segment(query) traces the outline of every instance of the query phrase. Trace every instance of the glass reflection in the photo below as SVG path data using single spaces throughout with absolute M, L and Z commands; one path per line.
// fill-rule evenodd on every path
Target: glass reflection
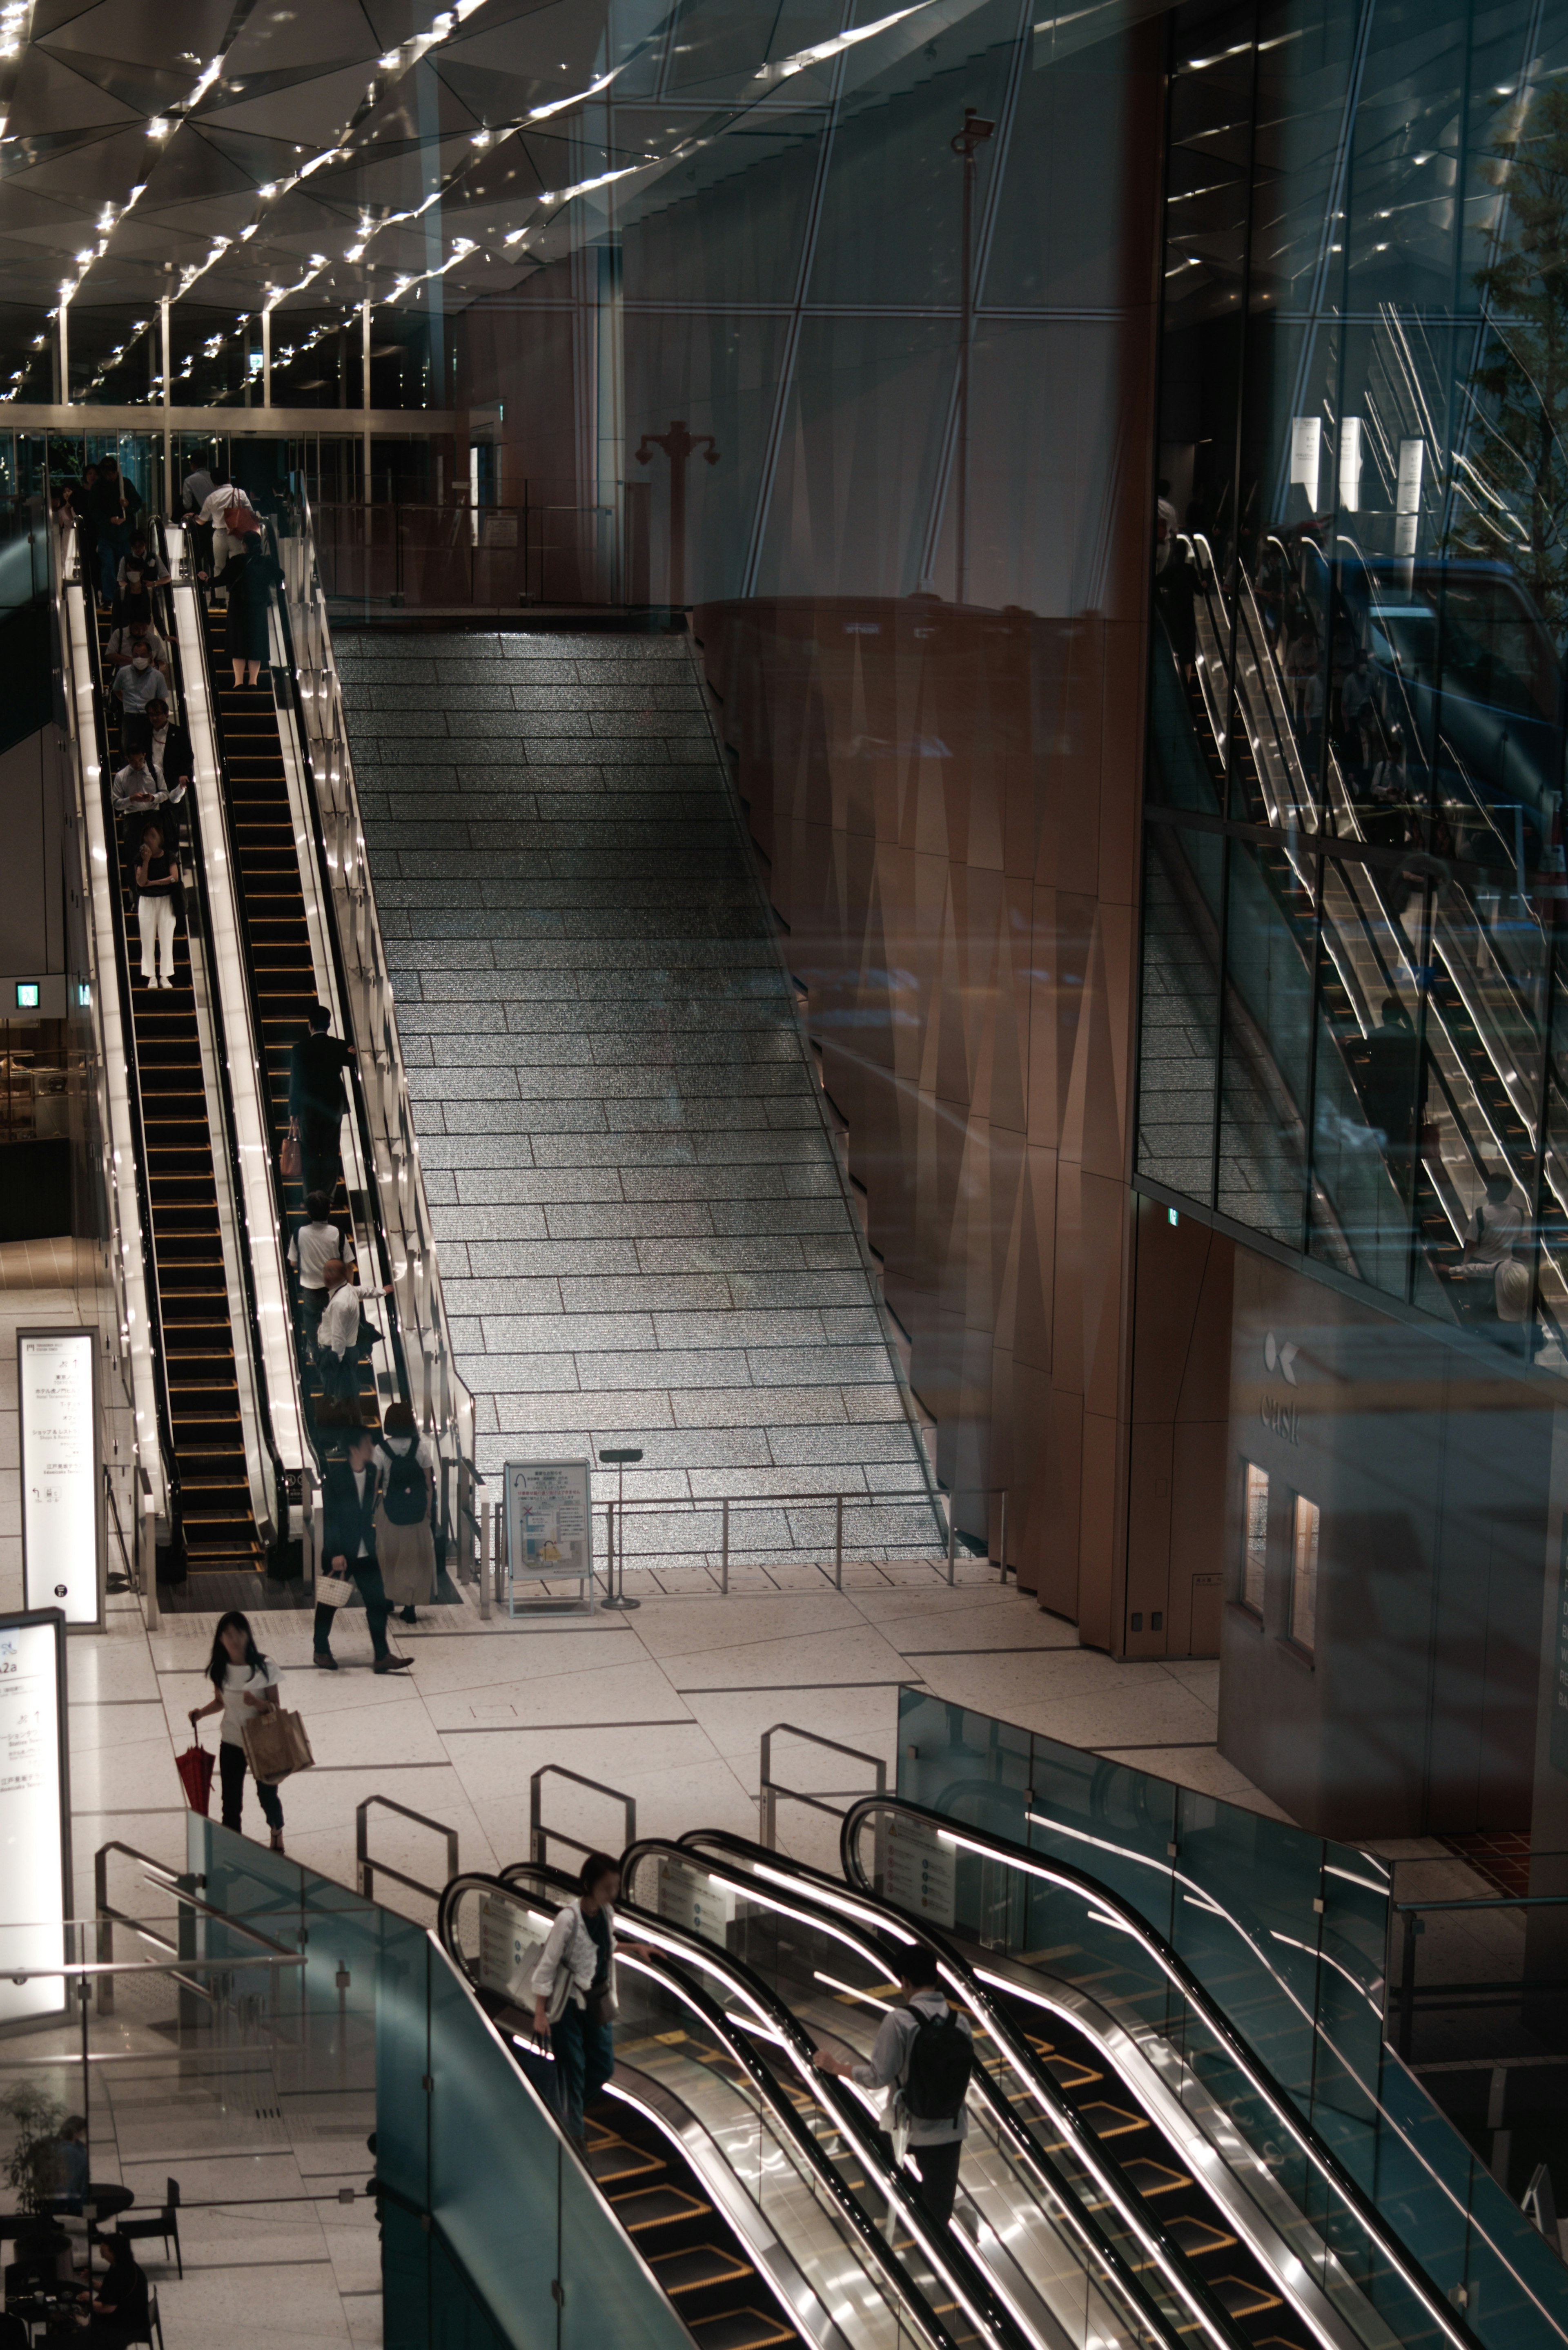
M 1150 803 L 1245 827 L 1228 850 L 1225 908 L 1210 907 L 1224 952 L 1204 986 L 1223 1006 L 1210 1184 L 1190 1083 L 1179 1154 L 1145 1107 L 1138 1163 L 1150 1174 L 1352 1275 L 1552 1368 L 1561 1366 L 1560 1173 L 1545 1099 L 1563 899 L 1563 638 L 1568 630 L 1568 395 L 1550 358 L 1568 324 L 1563 261 L 1568 251 L 1568 40 L 1546 41 L 1526 7 L 1440 6 L 1417 44 L 1398 20 L 1268 0 L 1251 11 L 1193 5 L 1175 17 L 1147 767 Z M 1145 1106 L 1170 1098 L 1169 1024 L 1147 1015 L 1169 992 L 1170 872 L 1194 858 L 1160 827 L 1145 931 Z

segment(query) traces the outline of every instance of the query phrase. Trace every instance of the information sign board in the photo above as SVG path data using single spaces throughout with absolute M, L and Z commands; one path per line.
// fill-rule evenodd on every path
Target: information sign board
M 663 1919 L 722 1947 L 727 1947 L 727 1929 L 736 1916 L 736 1895 L 732 1888 L 716 1881 L 694 1864 L 665 1855 L 659 1865 L 659 1914 Z
M 70 1625 L 94 1626 L 101 1622 L 101 1483 L 95 1388 L 97 1333 L 88 1327 L 20 1330 L 17 1337 L 25 1604 L 32 1610 L 57 1607 Z
M 508 1462 L 504 1471 L 505 1516 L 509 1577 L 514 1587 L 524 1582 L 587 1580 L 593 1575 L 591 1486 L 591 1466 L 587 1459 L 535 1462 Z
M 956 1850 L 923 1822 L 893 1814 L 886 1831 L 886 1887 L 888 1899 L 909 1914 L 945 1929 L 954 1924 L 956 1885 Z
M 28 1965 L 57 1968 L 64 1955 L 64 1928 L 70 1876 L 68 1844 L 69 1812 L 66 1737 L 65 1623 L 61 1609 L 0 1615 L 0 2029 L 30 2026 L 67 2012 L 66 1982 L 59 1973 L 26 1976 Z

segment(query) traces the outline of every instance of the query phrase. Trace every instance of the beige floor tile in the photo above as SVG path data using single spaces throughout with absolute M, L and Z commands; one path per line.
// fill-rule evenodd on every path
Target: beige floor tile
M 707 1688 L 773 1686 L 785 1697 L 796 1690 L 839 1683 L 894 1683 L 917 1678 L 901 1656 L 873 1627 L 862 1624 L 855 1627 L 835 1628 L 830 1637 L 818 1633 L 753 1640 L 692 1653 L 664 1652 L 661 1660 L 673 1686 L 683 1692 Z
M 762 1733 L 784 1720 L 844 1743 L 882 1752 L 890 1763 L 897 1735 L 898 1690 L 881 1689 L 695 1693 L 686 1701 L 715 1747 L 750 1787 L 755 1785 Z M 813 1767 L 853 1776 L 854 1766 L 829 1757 L 803 1742 L 780 1738 L 774 1741 L 774 1773 L 799 1777 Z
M 154 1700 L 123 1700 L 110 1705 L 73 1699 L 68 1707 L 70 1752 L 74 1759 L 105 1748 L 117 1749 L 125 1744 L 165 1737 L 168 1727 L 163 1707 Z
M 817 1591 L 684 1598 L 649 1598 L 633 1621 L 636 1634 L 649 1652 L 656 1657 L 695 1656 L 708 1650 L 739 1648 L 756 1641 L 794 1636 L 836 1638 L 843 1629 L 862 1627 L 865 1620 L 852 1597 L 826 1587 Z
M 431 1719 L 442 1732 L 512 1727 L 523 1729 L 556 1725 L 571 1729 L 588 1724 L 646 1723 L 690 1719 L 689 1710 L 659 1664 L 647 1660 L 605 1665 L 601 1668 L 450 1692 L 430 1692 L 426 1700 Z

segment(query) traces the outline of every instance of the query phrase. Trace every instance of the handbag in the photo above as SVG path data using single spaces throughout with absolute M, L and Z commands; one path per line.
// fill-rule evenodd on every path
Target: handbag
M 245 1753 L 256 1780 L 274 1783 L 299 1770 L 313 1767 L 314 1758 L 303 1721 L 299 1714 L 269 1706 L 243 1726 L 242 1736 Z
M 352 1596 L 353 1584 L 349 1577 L 318 1574 L 316 1581 L 315 1595 L 317 1604 L 337 1608 L 344 1605 Z
M 597 1991 L 588 1991 L 583 1994 L 587 2024 L 592 2027 L 601 2027 L 612 2023 L 617 2005 L 613 1990 L 608 1984 Z
M 302 1156 L 297 1120 L 291 1118 L 286 1135 L 281 1146 L 279 1155 L 279 1170 L 281 1178 L 286 1181 L 294 1181 L 302 1179 Z

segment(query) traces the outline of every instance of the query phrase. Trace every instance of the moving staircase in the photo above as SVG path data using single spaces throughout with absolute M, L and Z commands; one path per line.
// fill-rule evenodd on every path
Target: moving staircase
M 287 1130 L 290 1053 L 294 1043 L 308 1033 L 309 1015 L 320 994 L 300 871 L 300 857 L 313 854 L 310 842 L 298 837 L 286 770 L 277 694 L 285 690 L 282 678 L 264 677 L 256 685 L 235 686 L 226 644 L 226 614 L 213 606 L 204 615 L 204 650 L 217 752 L 225 781 L 230 847 L 244 934 L 256 1028 L 264 1047 L 263 1079 L 274 1185 L 280 1224 L 291 1232 L 304 1218 L 304 1186 L 299 1180 L 285 1184 L 276 1170 Z M 349 1197 L 341 1164 L 333 1197 L 334 1221 L 373 1234 L 367 1199 Z M 380 1424 L 374 1358 L 365 1365 L 359 1398 L 360 1419 L 368 1428 Z M 373 1284 L 386 1278 L 366 1264 L 358 1277 Z
M 235 1333 L 219 1218 L 216 1147 L 209 1116 L 209 1082 L 217 1073 L 204 1070 L 192 955 L 192 924 L 201 947 L 201 846 L 190 794 L 181 815 L 184 870 L 199 869 L 176 927 L 173 987 L 156 991 L 142 979 L 136 902 L 119 827 L 109 821 L 118 870 L 110 894 L 130 993 L 126 1012 L 135 1047 L 146 1161 L 144 1171 L 162 1330 L 171 1443 L 170 1486 L 174 1546 L 192 1571 L 260 1570 L 265 1549 L 256 1523 L 240 1405 Z M 121 763 L 109 691 L 108 614 L 96 615 L 108 764 Z

